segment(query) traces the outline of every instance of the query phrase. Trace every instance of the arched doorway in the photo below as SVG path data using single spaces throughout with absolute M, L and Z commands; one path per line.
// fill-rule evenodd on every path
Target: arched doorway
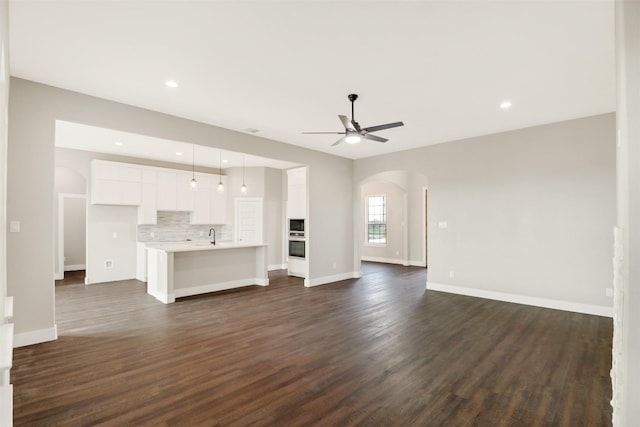
M 357 271 L 360 271 L 360 261 L 374 261 L 398 264 L 409 266 L 427 266 L 428 230 L 427 213 L 427 177 L 421 173 L 403 170 L 381 172 L 369 176 L 357 183 L 357 207 L 355 215 L 356 230 L 354 234 L 356 240 L 354 245 L 357 251 L 356 264 Z M 369 198 L 377 195 L 385 195 L 386 208 L 388 224 L 389 240 L 385 246 L 368 245 L 369 236 L 368 213 Z

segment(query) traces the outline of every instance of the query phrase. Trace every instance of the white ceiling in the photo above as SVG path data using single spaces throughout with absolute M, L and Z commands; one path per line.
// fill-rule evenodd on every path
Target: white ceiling
M 57 120 L 55 132 L 55 145 L 59 147 L 156 160 L 166 162 L 225 169 L 235 167 L 268 167 L 278 169 L 288 169 L 301 165 L 293 163 L 225 150 L 221 150 L 193 144 L 157 138 L 65 121 Z
M 312 1 L 172 1 L 166 0 L 10 1 L 10 55 L 11 75 L 240 131 L 256 128 L 261 136 L 350 158 L 359 158 L 479 135 L 615 111 L 614 44 L 614 1 L 603 1 Z M 338 114 L 350 115 L 349 92 L 361 95 L 356 104 L 356 118 L 363 127 L 402 120 L 406 126 L 376 133 L 391 140 L 385 144 L 369 141 L 330 147 L 339 135 L 301 135 L 303 131 L 341 131 Z M 497 107 L 506 98 L 514 104 L 508 111 Z M 163 84 L 171 78 L 180 85 L 173 90 Z

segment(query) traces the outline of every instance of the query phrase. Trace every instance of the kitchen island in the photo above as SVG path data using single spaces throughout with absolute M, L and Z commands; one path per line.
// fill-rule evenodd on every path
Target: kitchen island
M 147 293 L 166 304 L 175 302 L 176 298 L 253 285 L 265 286 L 269 284 L 267 264 L 267 244 L 221 243 L 213 245 L 208 242 L 176 242 L 172 243 L 146 244 L 148 273 L 147 284 Z

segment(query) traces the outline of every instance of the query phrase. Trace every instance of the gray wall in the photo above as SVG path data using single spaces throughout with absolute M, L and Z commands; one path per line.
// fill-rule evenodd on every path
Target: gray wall
M 11 218 L 22 221 L 23 229 L 19 236 L 8 236 L 8 263 L 9 291 L 16 296 L 15 316 L 16 334 L 23 335 L 21 343 L 34 342 L 55 338 L 53 278 L 53 221 L 42 221 L 42 217 L 53 218 L 53 196 L 55 119 L 58 119 L 246 153 L 309 165 L 309 184 L 310 206 L 313 213 L 309 220 L 310 278 L 322 283 L 338 276 L 354 277 L 353 222 L 353 193 L 352 186 L 353 162 L 350 160 L 258 137 L 118 103 L 24 80 L 12 78 L 9 108 L 9 128 L 8 214 Z
M 618 95 L 617 109 L 619 142 L 617 157 L 617 173 L 618 205 L 617 225 L 619 229 L 618 249 L 616 260 L 616 278 L 614 291 L 616 298 L 614 321 L 613 360 L 613 388 L 614 426 L 640 426 L 640 407 L 637 400 L 640 395 L 640 312 L 638 308 L 640 304 L 640 112 L 640 2 L 630 1 L 616 1 L 616 48 Z
M 567 302 L 607 308 L 612 306 L 611 298 L 605 296 L 605 288 L 611 287 L 612 229 L 615 219 L 615 114 L 597 116 L 469 139 L 354 161 L 354 186 L 381 172 L 401 170 L 425 176 L 429 194 L 428 218 L 429 282 L 465 288 Z M 410 233 L 413 248 L 423 236 L 417 233 Z M 448 229 L 435 227 L 438 221 L 447 221 Z

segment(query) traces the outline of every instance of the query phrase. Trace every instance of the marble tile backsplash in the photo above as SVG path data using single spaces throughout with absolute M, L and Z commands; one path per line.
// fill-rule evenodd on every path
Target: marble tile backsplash
M 200 240 L 209 240 L 208 234 L 211 227 L 215 228 L 217 241 L 229 241 L 233 239 L 232 230 L 231 225 L 226 224 L 198 225 L 190 224 L 190 213 L 179 211 L 158 211 L 157 216 L 157 224 L 149 225 L 137 225 L 137 238 L 138 242 L 185 241 L 189 239 L 193 241 Z

